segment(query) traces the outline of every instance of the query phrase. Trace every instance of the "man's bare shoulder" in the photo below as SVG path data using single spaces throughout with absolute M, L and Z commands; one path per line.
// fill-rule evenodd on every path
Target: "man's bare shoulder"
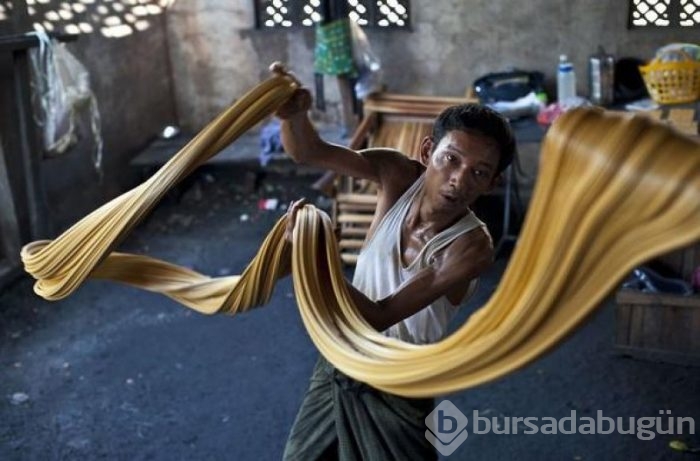
M 454 240 L 444 251 L 441 266 L 445 269 L 459 272 L 463 271 L 473 273 L 468 275 L 474 276 L 486 268 L 493 262 L 494 254 L 494 249 L 492 239 L 489 233 L 483 226 L 479 226 L 471 231 L 464 234 Z
M 446 248 L 436 266 L 439 278 L 444 280 L 447 289 L 445 294 L 451 303 L 456 306 L 462 302 L 470 286 L 467 282 L 479 277 L 493 263 L 494 251 L 491 238 L 487 230 L 481 226 L 459 237 Z
M 482 253 L 492 255 L 493 251 L 493 242 L 490 234 L 484 225 L 479 225 L 479 226 L 455 239 L 454 244 L 455 251 L 470 251 L 482 254 Z
M 413 163 L 418 163 L 408 157 L 397 149 L 380 147 L 382 148 L 369 148 L 358 151 L 360 154 L 371 162 L 394 168 L 408 168 Z
M 390 148 L 367 148 L 358 152 L 369 161 L 374 167 L 379 177 L 381 187 L 387 187 L 400 190 L 405 189 L 417 179 L 423 172 L 425 168 L 421 163 L 411 159 L 398 150 Z

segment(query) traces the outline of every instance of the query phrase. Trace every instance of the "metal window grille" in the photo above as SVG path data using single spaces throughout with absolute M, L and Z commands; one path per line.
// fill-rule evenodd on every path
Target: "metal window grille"
M 660 27 L 692 27 L 700 25 L 700 0 L 630 0 L 629 7 L 629 28 Z
M 680 22 L 680 26 L 685 27 L 691 27 L 700 25 L 700 0 L 681 0 L 680 5 L 680 11 L 679 16 Z
M 87 0 L 71 2 L 66 2 L 55 0 L 26 0 L 26 8 L 28 20 L 34 29 L 42 29 L 48 32 L 62 32 L 72 34 L 82 34 L 99 33 L 106 37 L 117 38 L 145 30 L 152 26 L 153 17 L 164 13 L 175 0 Z
M 12 4 L 10 0 L 5 0 L 7 1 L 0 1 L 0 21 L 8 20 L 11 14 L 12 8 Z
M 256 25 L 260 29 L 286 27 L 311 27 L 323 19 L 322 15 L 321 0 L 254 0 Z M 348 0 L 349 17 L 363 27 L 390 28 L 410 28 L 410 11 L 409 0 Z

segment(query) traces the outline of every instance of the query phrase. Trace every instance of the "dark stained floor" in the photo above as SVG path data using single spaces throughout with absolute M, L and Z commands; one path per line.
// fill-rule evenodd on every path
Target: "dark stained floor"
M 68 299 L 51 304 L 33 295 L 31 282 L 26 276 L 0 293 L 0 460 L 280 460 L 286 436 L 301 400 L 316 353 L 300 321 L 288 279 L 280 283 L 268 307 L 236 317 L 206 317 L 182 307 L 164 297 L 102 282 L 89 282 Z M 595 416 L 598 410 L 611 417 L 657 417 L 661 410 L 671 410 L 673 416 L 700 417 L 700 369 L 620 357 L 614 350 L 614 305 L 607 301 L 587 324 L 554 351 L 518 372 L 481 387 L 446 397 L 471 419 L 474 410 L 504 426 L 509 417 L 536 417 Z M 317 195 L 308 187 L 314 177 L 268 173 L 254 194 L 244 193 L 244 177 L 232 168 L 220 167 L 201 170 L 180 195 L 171 194 L 123 245 L 125 250 L 150 254 L 213 275 L 240 273 L 282 211 L 258 210 L 259 198 L 277 198 L 281 205 L 303 195 L 316 202 Z M 699 436 L 658 435 L 647 441 L 633 435 L 523 434 L 522 422 L 517 435 L 471 434 L 449 459 L 490 460 L 689 460 L 697 457 L 671 451 L 669 441 L 682 440 L 698 448 Z M 507 259 L 502 257 L 484 278 L 476 298 L 463 309 L 460 321 L 486 300 L 498 282 Z

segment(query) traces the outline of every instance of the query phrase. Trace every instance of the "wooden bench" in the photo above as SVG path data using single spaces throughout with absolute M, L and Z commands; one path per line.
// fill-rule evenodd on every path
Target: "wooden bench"
M 262 150 L 259 131 L 255 130 L 245 133 L 203 164 L 210 167 L 221 167 L 232 166 L 243 171 L 237 171 L 243 175 L 244 185 L 243 190 L 247 193 L 253 192 L 266 172 L 272 172 L 284 174 L 318 174 L 318 169 L 295 164 L 290 157 L 283 153 L 274 153 L 269 156 L 269 163 L 265 166 L 261 165 L 260 154 Z M 130 161 L 130 165 L 141 170 L 142 179 L 147 178 L 168 161 L 195 136 L 189 133 L 181 133 L 173 137 L 166 139 L 159 137 L 154 140 Z M 341 137 L 342 127 L 329 125 L 319 127 L 319 132 L 324 139 L 339 144 L 347 144 L 348 140 Z M 182 195 L 192 181 L 188 178 L 176 187 L 176 195 Z
M 245 133 L 206 162 L 207 165 L 246 164 L 255 165 L 260 163 L 261 144 L 259 131 L 255 130 Z M 135 167 L 146 168 L 160 168 L 176 153 L 186 145 L 195 135 L 188 133 L 181 133 L 167 140 L 160 137 L 155 139 L 131 160 L 130 165 Z M 320 135 L 330 142 L 341 144 L 347 144 L 348 140 L 341 139 L 341 127 L 331 126 L 321 126 L 319 130 Z M 275 153 L 270 156 L 272 162 L 291 160 L 285 153 Z

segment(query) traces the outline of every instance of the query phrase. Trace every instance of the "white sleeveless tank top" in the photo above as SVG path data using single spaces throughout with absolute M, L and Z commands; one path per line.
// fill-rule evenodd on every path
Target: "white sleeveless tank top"
M 377 301 L 387 297 L 399 288 L 417 272 L 433 263 L 435 253 L 448 245 L 458 237 L 474 229 L 486 226 L 471 211 L 453 225 L 439 233 L 429 240 L 409 266 L 403 267 L 400 244 L 402 224 L 414 199 L 423 188 L 424 174 L 403 194 L 382 219 L 373 234 L 359 254 L 352 283 L 358 289 L 372 300 Z M 445 335 L 449 321 L 453 318 L 459 306 L 455 306 L 443 295 L 424 309 L 385 330 L 385 335 L 416 344 L 424 344 L 438 341 Z M 477 283 L 477 278 L 470 282 L 465 300 L 474 293 Z

